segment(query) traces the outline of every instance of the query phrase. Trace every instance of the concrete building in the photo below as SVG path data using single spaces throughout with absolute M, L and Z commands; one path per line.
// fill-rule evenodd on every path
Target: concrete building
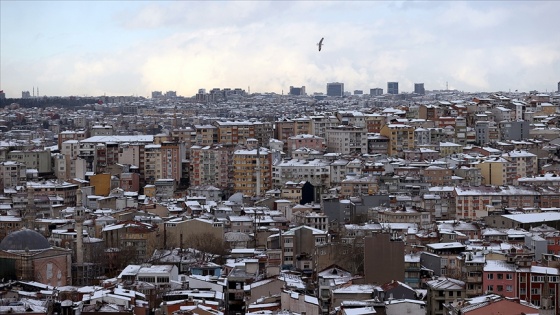
M 414 147 L 414 136 L 415 128 L 409 125 L 399 124 L 389 124 L 382 127 L 380 133 L 381 136 L 386 136 L 389 140 L 389 145 L 387 154 L 391 156 L 399 156 L 404 154 L 403 151 L 406 150 L 412 150 Z
M 223 222 L 216 222 L 212 220 L 208 220 L 199 218 L 192 219 L 177 221 L 171 221 L 164 223 L 166 236 L 166 248 L 185 248 L 188 244 L 189 239 L 193 236 L 198 235 L 203 235 L 207 233 L 217 240 L 224 240 L 224 233 L 225 231 Z
M 27 168 L 25 164 L 13 161 L 7 161 L 3 162 L 0 162 L 0 188 L 2 191 L 6 188 L 15 188 L 18 186 L 23 186 L 27 179 Z
M 374 88 L 370 89 L 370 95 L 373 96 L 379 96 L 383 94 L 383 89 L 381 88 Z
M 301 135 L 296 135 L 288 138 L 287 142 L 288 148 L 288 156 L 291 156 L 292 152 L 300 148 L 307 148 L 318 151 L 323 152 L 326 147 L 326 142 L 324 138 L 309 134 L 299 134 Z
M 388 82 L 387 85 L 387 93 L 390 94 L 396 95 L 400 93 L 399 92 L 398 82 Z
M 425 95 L 425 92 L 424 83 L 415 83 L 414 86 L 414 93 L 417 94 L 421 95 Z
M 196 135 L 195 141 L 197 145 L 201 145 L 204 146 L 213 144 L 218 143 L 218 140 L 217 127 L 213 125 L 206 124 L 204 125 L 194 125 L 194 127 Z
M 377 233 L 364 238 L 364 265 L 368 267 L 365 270 L 365 282 L 372 284 L 382 284 L 390 282 L 393 280 L 404 282 L 405 269 L 404 256 L 404 243 L 400 240 L 392 239 L 391 235 L 386 233 Z
M 350 125 L 341 125 L 333 127 L 327 129 L 326 133 L 327 151 L 330 152 L 335 152 L 345 154 L 363 154 L 367 153 L 367 136 L 365 127 L 361 127 Z
M 232 183 L 233 175 L 233 156 L 234 146 L 228 146 L 217 144 L 218 145 L 202 146 L 195 145 L 190 148 L 190 162 L 189 181 L 191 186 L 200 186 L 213 185 L 224 190 L 232 191 L 233 187 Z
M 184 157 L 185 156 L 180 153 L 185 150 L 180 148 L 184 145 L 174 142 L 161 142 L 161 156 L 162 160 L 161 165 L 161 179 L 171 179 L 177 184 L 179 183 L 182 177 L 182 169 L 181 164 Z
M 49 174 L 53 172 L 50 154 L 50 151 L 42 150 L 29 150 L 23 151 L 16 150 L 10 151 L 7 155 L 7 160 L 18 162 L 26 165 L 28 169 L 37 169 L 39 175 L 45 175 Z
M 289 95 L 298 96 L 303 96 L 307 95 L 306 93 L 305 86 L 298 87 L 290 86 L 289 91 Z
M 330 243 L 330 236 L 327 231 L 321 230 L 306 226 L 299 226 L 278 234 L 276 234 L 269 236 L 267 241 L 268 243 L 267 248 L 282 248 L 282 265 L 286 267 L 290 266 L 305 273 L 311 273 L 315 269 L 314 262 L 315 262 L 314 255 L 317 255 L 316 251 L 316 247 L 323 244 Z
M 101 125 L 95 125 L 91 126 L 90 131 L 90 135 L 93 136 L 110 136 L 114 134 L 113 127 L 113 126 L 105 124 Z
M 465 282 L 456 279 L 444 277 L 438 277 L 433 280 L 427 281 L 426 284 L 428 288 L 427 295 L 427 315 L 442 315 L 447 314 L 444 306 L 453 302 L 457 299 L 465 298 Z
M 272 178 L 274 187 L 280 188 L 287 182 L 289 181 L 298 183 L 304 181 L 309 181 L 312 185 L 317 186 L 327 185 L 329 182 L 330 169 L 328 161 L 319 159 L 309 160 L 292 159 L 279 162 L 272 167 Z
M 512 140 L 517 141 L 521 141 L 529 138 L 530 122 L 522 120 L 511 121 L 499 122 L 498 125 L 500 132 L 500 140 L 505 141 Z
M 336 97 L 340 97 L 344 96 L 344 83 L 334 82 L 330 83 L 327 83 L 327 96 Z
M 262 196 L 264 193 L 272 188 L 272 164 L 275 158 L 278 158 L 274 152 L 272 152 L 265 148 L 258 148 L 260 149 L 248 150 L 236 150 L 233 154 L 233 163 L 234 175 L 233 180 L 235 192 L 240 192 L 247 196 Z

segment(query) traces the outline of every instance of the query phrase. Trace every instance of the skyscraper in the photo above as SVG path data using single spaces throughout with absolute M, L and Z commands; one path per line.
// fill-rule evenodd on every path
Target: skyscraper
M 291 95 L 300 96 L 306 95 L 305 88 L 305 86 L 299 87 L 290 86 L 289 94 Z
M 389 94 L 399 94 L 398 82 L 388 82 L 387 87 L 388 85 L 387 92 Z
M 415 83 L 414 86 L 414 93 L 417 94 L 421 95 L 425 95 L 425 92 L 424 83 Z
M 560 94 L 560 82 L 558 82 L 558 91 Z
M 340 97 L 342 97 L 344 94 L 344 83 L 334 82 L 332 83 L 327 83 L 327 96 Z
M 371 89 L 370 90 L 370 94 L 371 96 L 375 96 L 382 95 L 383 93 L 383 89 L 381 88 L 373 88 Z

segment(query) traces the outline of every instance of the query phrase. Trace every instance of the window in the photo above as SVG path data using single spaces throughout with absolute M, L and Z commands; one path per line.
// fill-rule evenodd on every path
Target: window
M 513 289 L 512 285 L 507 285 L 506 288 L 507 293 L 508 292 L 512 292 L 513 290 Z
M 494 278 L 494 274 L 492 273 L 488 273 L 487 276 L 488 281 L 489 280 L 493 280 Z
M 497 275 L 497 279 L 502 280 L 503 278 L 503 274 L 502 273 L 498 273 Z
M 506 279 L 508 280 L 512 280 L 513 278 L 513 274 L 506 274 Z
M 487 287 L 487 291 L 492 292 L 494 290 L 493 285 L 488 285 Z

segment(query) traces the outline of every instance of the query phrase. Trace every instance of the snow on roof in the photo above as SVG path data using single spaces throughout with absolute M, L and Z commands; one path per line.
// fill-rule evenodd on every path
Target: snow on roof
M 531 213 L 517 214 L 501 215 L 504 217 L 517 222 L 524 223 L 539 223 L 551 221 L 555 221 L 560 220 L 560 212 L 543 212 L 539 213 Z
M 79 141 L 82 143 L 105 143 L 109 142 L 122 143 L 128 142 L 131 143 L 138 142 L 142 142 L 153 143 L 154 135 L 112 135 L 110 136 L 95 136 Z

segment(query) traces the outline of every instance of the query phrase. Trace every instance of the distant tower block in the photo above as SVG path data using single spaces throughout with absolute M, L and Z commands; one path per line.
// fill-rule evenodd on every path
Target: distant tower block
M 395 94 L 393 95 L 399 94 L 399 91 L 398 82 L 388 82 L 387 85 L 387 93 L 390 94 Z
M 425 95 L 425 92 L 424 83 L 415 83 L 414 86 L 414 93 L 420 95 Z

